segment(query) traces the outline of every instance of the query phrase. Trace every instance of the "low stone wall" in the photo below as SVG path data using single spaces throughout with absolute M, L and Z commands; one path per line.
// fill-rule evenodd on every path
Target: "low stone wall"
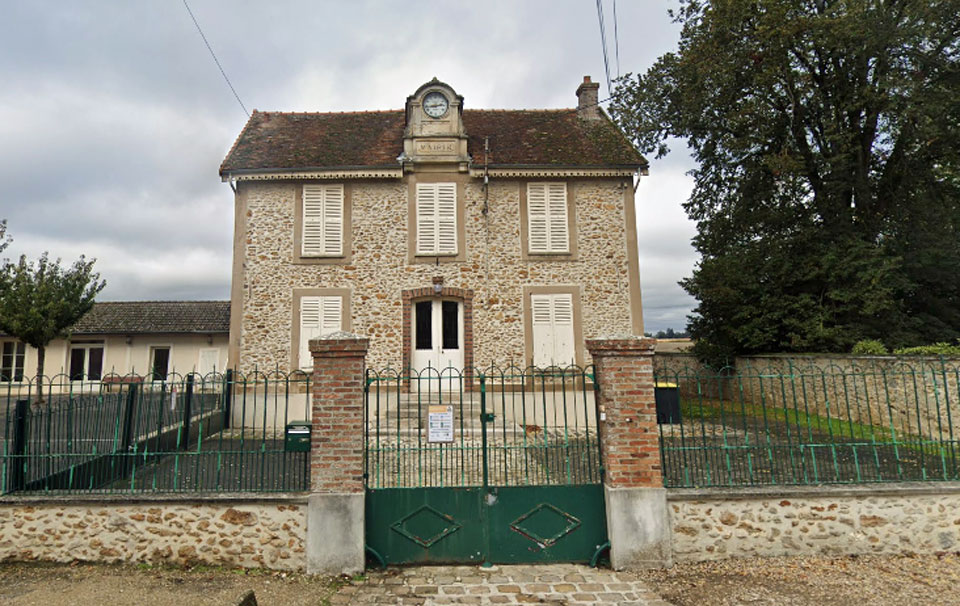
M 105 497 L 81 499 L 52 497 L 43 499 L 0 499 L 0 560 L 71 562 L 75 561 L 164 563 L 182 565 L 203 564 L 279 570 L 305 570 L 306 497 L 243 499 L 125 499 Z
M 672 532 L 673 557 L 676 562 L 714 560 L 735 557 L 750 557 L 873 554 L 928 554 L 958 550 L 960 546 L 960 483 L 944 484 L 904 484 L 879 486 L 712 490 L 669 490 L 667 498 Z

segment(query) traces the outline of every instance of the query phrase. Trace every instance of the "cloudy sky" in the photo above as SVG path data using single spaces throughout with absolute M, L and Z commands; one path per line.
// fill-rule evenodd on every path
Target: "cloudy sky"
M 247 118 L 217 69 L 181 0 L 102 1 L 4 0 L 0 30 L 0 210 L 14 241 L 4 256 L 50 254 L 70 262 L 81 254 L 97 258 L 96 267 L 108 283 L 99 300 L 228 299 L 231 256 L 232 192 L 218 178 L 219 165 Z M 592 0 L 498 0 L 442 2 L 187 0 L 242 101 L 248 110 L 319 111 L 398 109 L 419 85 L 435 76 L 452 85 L 471 108 L 559 108 L 576 106 L 574 92 L 584 74 L 602 82 L 601 99 L 607 96 L 596 3 Z M 637 192 L 640 259 L 646 328 L 650 331 L 683 327 L 693 302 L 675 283 L 691 272 L 696 256 L 689 243 L 694 231 L 680 207 L 690 192 L 690 161 L 681 144 L 666 159 L 653 161 Z M 659 0 L 618 0 L 619 72 L 644 72 L 659 55 L 676 47 L 678 31 L 665 12 L 672 3 Z M 617 76 L 612 0 L 604 0 L 611 76 Z

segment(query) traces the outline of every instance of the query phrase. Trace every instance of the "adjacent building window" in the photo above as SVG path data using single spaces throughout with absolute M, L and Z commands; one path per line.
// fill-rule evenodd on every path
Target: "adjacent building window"
M 454 255 L 458 253 L 457 196 L 456 183 L 417 183 L 416 188 L 416 255 Z
M 151 377 L 153 381 L 166 381 L 169 373 L 170 357 L 170 346 L 158 346 L 150 348 L 151 370 Z
M 312 357 L 309 350 L 309 340 L 334 332 L 342 330 L 343 304 L 343 298 L 339 296 L 302 296 L 300 300 L 299 315 L 299 368 L 312 368 Z
M 103 342 L 75 342 L 70 344 L 69 353 L 69 373 L 70 379 L 75 381 L 90 380 L 100 380 L 102 376 L 104 352 Z
M 532 328 L 533 364 L 538 367 L 565 366 L 575 363 L 576 353 L 574 322 L 574 303 L 572 294 L 530 294 L 530 311 Z
M 3 341 L 0 351 L 0 381 L 11 382 L 11 381 L 18 382 L 23 380 L 25 356 L 25 344 L 17 341 Z
M 569 222 L 566 183 L 529 183 L 527 187 L 527 238 L 529 254 L 570 253 L 570 245 Z
M 344 185 L 306 184 L 303 187 L 302 214 L 301 254 L 303 257 L 340 256 L 344 254 L 343 246 L 344 234 Z

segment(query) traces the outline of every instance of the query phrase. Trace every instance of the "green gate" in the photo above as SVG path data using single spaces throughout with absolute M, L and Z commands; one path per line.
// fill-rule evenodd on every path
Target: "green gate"
M 428 368 L 421 372 L 368 371 L 366 385 L 365 477 L 366 481 L 366 542 L 369 553 L 389 564 L 416 563 L 452 563 L 591 562 L 607 541 L 593 368 L 508 369 L 466 370 Z

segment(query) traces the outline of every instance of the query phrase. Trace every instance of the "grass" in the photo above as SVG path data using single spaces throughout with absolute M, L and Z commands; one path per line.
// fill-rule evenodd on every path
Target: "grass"
M 941 454 L 945 447 L 940 441 L 926 439 L 918 435 L 902 433 L 888 426 L 866 424 L 850 420 L 823 416 L 818 413 L 782 407 L 764 406 L 751 403 L 705 399 L 695 400 L 680 398 L 681 417 L 689 421 L 698 420 L 724 421 L 724 425 L 736 428 L 742 421 L 743 417 L 764 424 L 765 428 L 773 428 L 779 425 L 786 425 L 796 429 L 804 435 L 813 435 L 843 440 L 865 441 L 883 445 L 895 445 L 926 454 Z

